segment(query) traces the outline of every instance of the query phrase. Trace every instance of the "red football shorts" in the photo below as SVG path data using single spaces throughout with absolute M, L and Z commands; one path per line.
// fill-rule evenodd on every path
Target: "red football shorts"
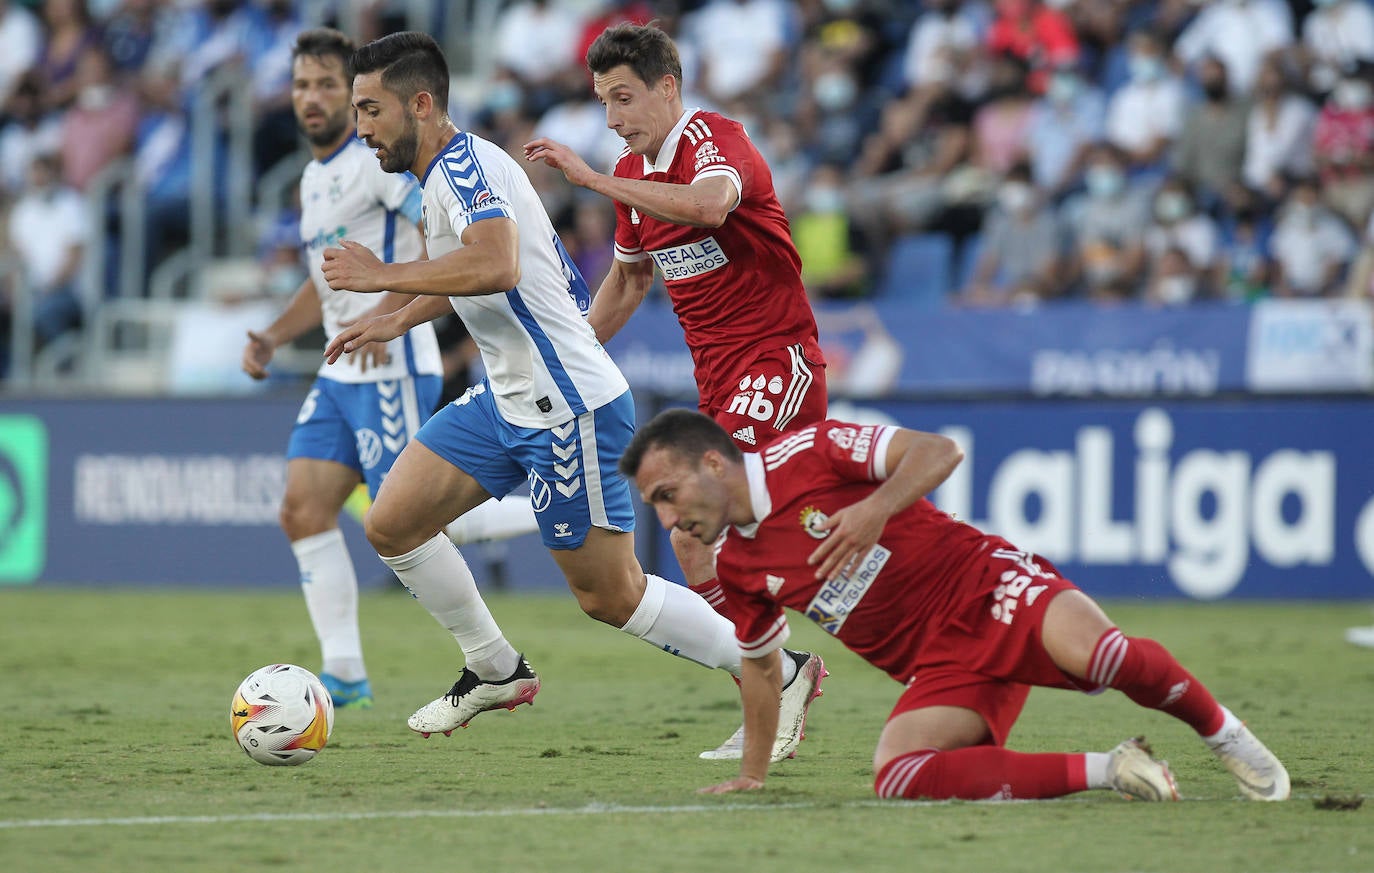
M 984 557 L 982 588 L 987 592 L 964 605 L 917 651 L 912 678 L 889 717 L 934 705 L 963 707 L 977 712 L 987 723 L 994 745 L 1003 746 L 1033 686 L 1077 689 L 1082 687 L 1054 663 L 1041 643 L 1040 630 L 1047 604 L 1060 592 L 1078 589 L 1043 558 L 1009 549 L 995 549 Z
M 752 451 L 780 435 L 823 420 L 827 412 L 827 390 L 824 365 L 814 363 L 807 358 L 800 343 L 761 353 L 739 369 L 737 376 L 727 392 L 710 400 L 703 399 L 699 407 L 701 412 L 711 417 L 727 431 L 743 451 Z

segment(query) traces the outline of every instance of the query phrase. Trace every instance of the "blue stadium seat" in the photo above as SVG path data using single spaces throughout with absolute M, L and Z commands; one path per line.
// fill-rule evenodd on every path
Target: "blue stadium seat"
M 900 301 L 921 308 L 935 309 L 943 306 L 952 289 L 954 244 L 951 237 L 944 234 L 912 234 L 899 237 L 889 251 L 880 288 L 880 297 L 885 300 Z

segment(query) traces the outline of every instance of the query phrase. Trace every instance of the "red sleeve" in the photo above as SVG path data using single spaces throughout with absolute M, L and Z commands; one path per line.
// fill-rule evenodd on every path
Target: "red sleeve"
M 730 606 L 742 657 L 760 658 L 783 646 L 791 634 L 782 607 L 774 600 L 766 595 L 766 579 L 752 579 L 727 557 L 726 549 L 722 549 L 717 562 L 717 579 Z M 752 543 L 742 547 L 748 548 L 756 545 Z
M 634 216 L 630 207 L 618 201 L 613 201 L 616 215 L 616 224 L 614 237 L 615 247 L 615 256 L 618 260 L 633 262 L 642 260 L 649 256 L 643 250 L 638 227 L 633 220 Z
M 715 176 L 723 176 L 731 179 L 739 194 L 740 200 L 744 200 L 754 179 L 759 158 L 757 150 L 741 125 L 720 116 L 702 113 L 684 128 L 682 147 L 687 151 L 692 182 Z
M 841 478 L 852 481 L 878 481 L 886 478 L 888 472 L 885 468 L 885 455 L 892 428 L 880 425 L 862 425 L 829 419 L 817 426 L 817 443 L 828 464 Z

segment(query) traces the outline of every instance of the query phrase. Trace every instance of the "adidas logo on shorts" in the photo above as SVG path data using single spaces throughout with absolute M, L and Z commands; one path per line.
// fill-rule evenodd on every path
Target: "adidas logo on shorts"
M 752 445 L 756 445 L 757 441 L 753 426 L 749 425 L 742 428 L 734 432 L 732 439 Z

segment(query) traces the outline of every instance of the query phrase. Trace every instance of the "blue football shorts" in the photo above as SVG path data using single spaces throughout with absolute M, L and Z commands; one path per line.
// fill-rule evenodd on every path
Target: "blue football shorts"
M 500 498 L 527 482 L 544 544 L 553 551 L 580 548 L 592 526 L 626 533 L 634 530 L 635 514 L 629 486 L 616 466 L 634 431 L 635 413 L 633 398 L 628 391 L 606 405 L 548 429 L 516 427 L 503 419 L 485 380 L 437 412 L 414 437 L 445 460 L 472 476 L 489 494 Z
M 348 383 L 317 377 L 302 405 L 288 443 L 286 458 L 304 458 L 333 461 L 357 470 L 374 499 L 384 477 L 406 445 L 432 413 L 442 392 L 442 376 L 421 375 L 392 380 L 362 383 Z

